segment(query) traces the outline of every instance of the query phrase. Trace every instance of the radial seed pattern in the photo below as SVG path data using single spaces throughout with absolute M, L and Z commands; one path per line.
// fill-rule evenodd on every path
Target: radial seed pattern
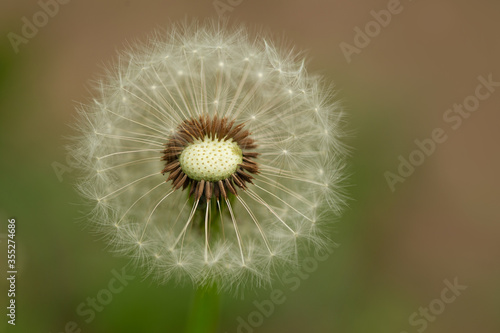
M 166 144 L 162 159 L 166 161 L 166 165 L 162 172 L 164 174 L 170 172 L 167 181 L 172 180 L 172 186 L 176 189 L 190 187 L 189 195 L 199 200 L 203 194 L 208 202 L 214 194 L 217 199 L 227 199 L 227 193 L 237 194 L 236 187 L 246 189 L 246 182 L 250 182 L 254 177 L 247 173 L 258 173 L 258 165 L 253 160 L 259 153 L 246 151 L 256 148 L 254 140 L 249 137 L 249 131 L 244 129 L 244 124 L 234 125 L 235 120 L 229 121 L 225 118 L 219 119 L 216 114 L 214 117 L 202 116 L 197 119 L 191 119 L 184 121 Z
M 323 246 L 328 242 L 323 227 L 331 223 L 332 213 L 338 213 L 344 202 L 341 186 L 344 148 L 341 142 L 342 111 L 332 99 L 331 89 L 323 86 L 321 79 L 306 73 L 303 61 L 292 52 L 276 47 L 265 38 L 249 38 L 245 29 L 231 30 L 216 23 L 175 27 L 168 34 L 156 35 L 149 43 L 120 54 L 118 62 L 99 85 L 99 95 L 91 104 L 81 108 L 80 136 L 69 150 L 86 173 L 78 186 L 82 194 L 94 203 L 92 221 L 108 236 L 117 251 L 132 256 L 159 280 L 191 281 L 197 285 L 215 282 L 222 288 L 233 288 L 248 283 L 256 285 L 270 282 L 277 268 L 297 263 L 302 249 Z

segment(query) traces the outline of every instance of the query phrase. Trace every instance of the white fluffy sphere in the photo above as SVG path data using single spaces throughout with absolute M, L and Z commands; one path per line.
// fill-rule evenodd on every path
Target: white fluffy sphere
M 299 260 L 301 248 L 322 246 L 328 242 L 322 227 L 331 223 L 332 212 L 338 213 L 344 202 L 341 186 L 344 150 L 341 140 L 342 110 L 333 99 L 332 89 L 323 85 L 320 78 L 306 74 L 303 60 L 291 51 L 275 46 L 265 37 L 250 38 L 245 28 L 229 29 L 224 25 L 211 22 L 174 27 L 166 34 L 157 34 L 147 43 L 120 54 L 116 64 L 99 84 L 99 94 L 92 103 L 80 108 L 79 135 L 70 151 L 85 173 L 78 186 L 83 195 L 94 203 L 92 221 L 107 235 L 117 251 L 131 255 L 163 282 L 173 278 L 182 281 L 189 280 L 197 285 L 214 283 L 225 289 L 247 284 L 258 285 L 270 282 L 276 269 L 284 265 L 292 265 Z M 223 163 L 197 165 L 205 155 Z

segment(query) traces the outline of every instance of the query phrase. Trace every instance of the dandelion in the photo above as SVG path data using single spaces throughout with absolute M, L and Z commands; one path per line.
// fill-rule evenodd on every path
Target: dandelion
M 256 286 L 269 283 L 278 268 L 298 263 L 302 249 L 323 246 L 329 242 L 324 230 L 332 216 L 329 212 L 338 213 L 344 202 L 342 187 L 344 146 L 341 142 L 342 112 L 331 91 L 320 78 L 306 74 L 303 59 L 291 51 L 277 46 L 264 37 L 251 39 L 244 28 L 230 30 L 224 25 L 212 23 L 177 26 L 165 35 L 157 34 L 147 43 L 121 53 L 116 64 L 99 84 L 99 97 L 80 109 L 79 136 L 70 150 L 86 174 L 78 185 L 80 192 L 95 205 L 91 219 L 106 236 L 117 251 L 133 257 L 159 280 L 191 281 L 196 285 L 216 284 L 223 288 L 236 288 L 246 283 Z

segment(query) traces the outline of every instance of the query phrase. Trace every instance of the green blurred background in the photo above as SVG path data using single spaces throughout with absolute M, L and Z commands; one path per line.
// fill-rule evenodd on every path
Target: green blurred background
M 402 11 L 347 63 L 339 45 L 343 42 L 353 44 L 356 27 L 364 28 L 373 18 L 369 11 L 386 9 L 390 0 L 320 1 L 209 0 L 205 1 L 73 0 L 59 7 L 59 12 L 15 53 L 7 33 L 21 34 L 23 16 L 31 20 L 42 7 L 35 1 L 2 1 L 0 5 L 0 265 L 1 332 L 183 332 L 193 294 L 191 286 L 159 285 L 126 267 L 126 273 L 136 277 L 88 322 L 75 310 L 90 297 L 103 296 L 110 281 L 129 261 L 109 254 L 105 243 L 90 231 L 82 218 L 85 210 L 72 186 L 76 173 L 66 159 L 64 148 L 78 102 L 86 102 L 91 96 L 89 80 L 94 79 L 127 43 L 143 39 L 154 30 L 187 18 L 218 17 L 216 3 L 226 3 L 224 17 L 253 26 L 261 27 L 307 51 L 310 71 L 324 76 L 335 83 L 349 116 L 348 128 L 354 132 L 348 143 L 353 149 L 349 164 L 350 206 L 338 221 L 332 236 L 340 245 L 317 269 L 303 277 L 292 275 L 295 282 L 276 283 L 286 299 L 269 313 L 262 313 L 254 303 L 269 300 L 272 290 L 260 290 L 246 294 L 243 299 L 224 294 L 221 301 L 220 332 L 395 332 L 500 332 L 500 195 L 499 116 L 500 88 L 454 131 L 442 120 L 445 111 L 474 93 L 479 74 L 500 82 L 500 1 L 401 1 Z M 403 183 L 398 183 L 392 193 L 383 174 L 387 171 L 397 173 L 400 155 L 406 158 L 417 148 L 413 140 L 429 138 L 434 128 L 444 128 L 448 137 Z M 6 327 L 6 223 L 11 216 L 17 219 L 17 325 Z M 468 287 L 425 325 L 410 324 L 409 319 L 421 307 L 438 306 L 447 279 Z M 242 318 L 250 326 L 242 327 Z

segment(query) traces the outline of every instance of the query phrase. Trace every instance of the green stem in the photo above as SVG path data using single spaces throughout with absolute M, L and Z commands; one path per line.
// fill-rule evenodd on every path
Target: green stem
M 215 285 L 207 286 L 199 287 L 196 291 L 187 325 L 186 333 L 212 333 L 216 332 L 219 315 L 219 294 Z
M 195 293 L 194 298 L 186 327 L 186 333 L 216 333 L 219 316 L 219 294 L 216 283 L 212 284 L 198 287 Z M 221 212 L 215 200 L 211 200 L 206 203 L 210 212 L 209 216 L 210 232 L 210 236 L 211 236 L 221 233 Z M 204 235 L 205 219 L 205 211 L 206 207 L 201 209 L 198 207 L 198 214 L 197 218 L 199 221 L 198 225 L 203 233 Z M 194 200 L 192 196 L 187 198 L 194 204 Z

